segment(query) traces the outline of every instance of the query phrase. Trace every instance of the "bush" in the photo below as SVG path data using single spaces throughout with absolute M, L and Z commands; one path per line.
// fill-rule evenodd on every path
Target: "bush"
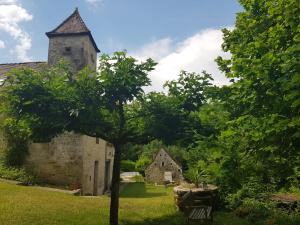
M 244 199 L 250 199 L 263 200 L 268 199 L 269 195 L 269 194 L 274 192 L 274 187 L 270 184 L 263 184 L 260 182 L 254 179 L 250 179 L 249 182 L 244 184 L 237 192 L 232 194 L 228 194 L 225 200 L 227 204 L 227 206 L 231 209 L 235 209 L 244 203 Z
M 151 159 L 145 156 L 141 156 L 136 163 L 136 171 L 144 175 L 145 170 L 151 162 Z
M 131 172 L 136 171 L 135 167 L 136 168 L 135 164 L 136 166 L 135 162 L 134 162 L 130 160 L 122 160 L 121 163 L 121 171 L 124 172 Z
M 274 207 L 273 205 L 269 203 L 263 202 L 253 199 L 248 198 L 250 199 L 245 199 L 242 205 L 238 207 L 235 211 L 235 213 L 237 216 L 246 218 L 254 224 L 257 224 L 258 221 L 264 220 L 268 218 L 272 213 L 274 209 Z
M 37 181 L 36 177 L 30 174 L 23 168 L 18 168 L 8 167 L 4 165 L 0 161 L 0 178 L 11 180 L 13 180 L 21 182 L 25 184 L 30 185 L 37 183 Z
M 274 218 L 271 218 L 275 221 L 276 221 L 274 225 L 299 225 L 300 223 L 300 213 L 299 209 L 294 212 L 289 214 L 287 213 L 289 212 L 285 212 L 281 210 L 276 210 L 276 212 L 274 214 Z M 269 224 L 272 225 L 274 224 Z

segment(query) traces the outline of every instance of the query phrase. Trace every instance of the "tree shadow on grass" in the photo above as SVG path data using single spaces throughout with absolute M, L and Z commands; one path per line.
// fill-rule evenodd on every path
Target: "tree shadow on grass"
M 123 190 L 120 195 L 121 198 L 149 198 L 166 196 L 167 194 L 167 190 L 163 188 L 164 187 L 158 189 L 157 187 L 153 187 L 153 189 L 151 185 L 148 186 L 143 182 L 139 183 L 132 183 L 127 185 Z
M 179 212 L 178 212 L 171 215 L 167 215 L 162 217 L 156 218 L 146 218 L 142 221 L 134 221 L 129 219 L 125 219 L 121 220 L 121 224 L 124 225 L 186 225 L 185 220 L 181 213 Z

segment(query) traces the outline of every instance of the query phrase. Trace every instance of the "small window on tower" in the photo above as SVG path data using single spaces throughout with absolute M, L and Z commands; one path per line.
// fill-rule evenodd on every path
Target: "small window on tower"
M 164 162 L 163 161 L 161 165 L 162 165 L 163 168 L 164 166 Z
M 96 140 L 96 144 L 99 144 L 99 138 L 97 136 Z
M 65 53 L 67 54 L 71 54 L 71 47 L 65 47 Z

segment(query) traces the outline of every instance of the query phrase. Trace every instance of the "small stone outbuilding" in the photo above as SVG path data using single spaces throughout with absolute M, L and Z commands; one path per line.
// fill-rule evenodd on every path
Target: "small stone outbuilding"
M 167 181 L 168 182 L 179 182 L 183 180 L 182 171 L 182 169 L 178 163 L 174 160 L 172 158 L 164 149 L 160 149 L 160 150 L 155 157 L 152 163 L 146 168 L 145 173 L 145 178 L 147 182 L 154 183 L 162 184 Z
M 71 189 L 81 189 L 83 195 L 101 195 L 110 189 L 112 174 L 113 161 L 114 153 L 114 149 L 112 145 L 102 139 L 71 132 L 69 133 L 65 133 L 51 140 L 51 142 L 45 143 L 31 143 L 29 147 L 29 153 L 26 161 L 25 166 L 40 178 L 44 182 L 61 186 L 68 187 Z

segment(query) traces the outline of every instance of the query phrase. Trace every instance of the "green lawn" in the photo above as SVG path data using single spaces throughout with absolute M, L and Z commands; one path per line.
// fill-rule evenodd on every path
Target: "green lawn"
M 107 196 L 95 197 L 82 197 L 42 190 L 34 187 L 19 186 L 11 184 L 0 182 L 0 225 L 103 225 L 108 224 L 109 204 L 109 199 Z M 184 225 L 184 219 L 180 213 L 176 211 L 173 200 L 172 188 L 157 187 L 140 183 L 136 183 L 126 186 L 121 194 L 120 205 L 120 224 L 125 225 Z M 229 213 L 215 213 L 215 225 L 250 225 L 250 224 L 237 218 L 233 215 Z

